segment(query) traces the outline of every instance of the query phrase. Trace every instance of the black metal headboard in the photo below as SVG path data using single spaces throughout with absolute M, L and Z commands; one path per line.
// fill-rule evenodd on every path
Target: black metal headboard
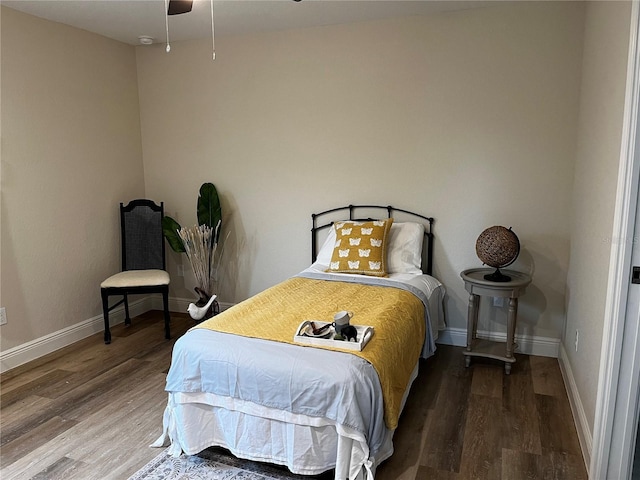
M 423 271 L 429 275 L 433 275 L 433 243 L 434 237 L 432 230 L 434 219 L 410 211 L 389 206 L 369 205 L 347 205 L 349 206 L 340 207 L 313 214 L 312 215 L 311 243 L 312 249 L 312 263 L 316 261 L 318 251 L 318 232 L 331 227 L 335 221 L 343 220 L 362 221 L 383 218 L 379 215 L 383 209 L 387 218 L 393 217 L 397 221 L 401 221 L 403 218 L 396 218 L 398 215 L 411 221 L 419 221 L 425 225 L 425 236 L 426 240 L 423 255 Z M 345 217 L 345 213 L 340 213 L 348 210 L 348 218 Z

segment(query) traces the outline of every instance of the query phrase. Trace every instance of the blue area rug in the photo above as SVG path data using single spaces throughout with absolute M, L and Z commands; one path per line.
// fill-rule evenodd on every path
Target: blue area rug
M 273 480 L 332 479 L 333 475 L 329 471 L 321 475 L 312 477 L 293 474 L 284 467 L 238 459 L 222 449 L 211 448 L 192 456 L 182 455 L 177 458 L 170 457 L 165 450 L 150 462 L 128 479 L 131 480 Z

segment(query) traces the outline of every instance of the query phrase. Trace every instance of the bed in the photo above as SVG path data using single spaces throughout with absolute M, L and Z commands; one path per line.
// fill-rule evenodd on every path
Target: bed
M 389 206 L 351 205 L 312 214 L 311 244 L 312 264 L 300 273 L 192 328 L 175 343 L 166 384 L 169 399 L 163 417 L 163 433 L 152 446 L 169 446 L 170 455 L 195 454 L 211 446 L 224 447 L 240 458 L 283 465 L 296 474 L 315 475 L 335 468 L 335 479 L 373 479 L 377 465 L 393 454 L 393 434 L 421 359 L 433 356 L 438 330 L 444 327 L 443 303 L 444 287 L 433 275 L 433 218 Z M 352 324 L 374 327 L 370 342 L 359 352 L 347 351 L 334 344 L 324 348 L 295 343 L 294 337 L 301 320 L 330 321 L 334 312 L 347 309 L 353 312 Z

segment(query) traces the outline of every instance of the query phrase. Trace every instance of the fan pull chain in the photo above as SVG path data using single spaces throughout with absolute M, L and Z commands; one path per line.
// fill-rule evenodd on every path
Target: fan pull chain
M 166 38 L 166 52 L 169 53 L 171 49 L 171 47 L 169 41 L 169 37 L 168 16 L 168 1 L 170 0 L 166 0 L 164 1 L 165 7 L 165 18 Z
M 214 20 L 214 0 L 210 0 L 211 14 L 211 21 L 212 43 L 212 59 L 214 60 L 216 59 L 215 44 Z

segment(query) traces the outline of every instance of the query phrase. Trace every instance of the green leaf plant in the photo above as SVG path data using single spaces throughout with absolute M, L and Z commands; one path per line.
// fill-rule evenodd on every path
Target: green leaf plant
M 205 183 L 200 187 L 197 205 L 197 216 L 198 224 L 188 228 L 181 227 L 177 220 L 165 215 L 162 220 L 163 233 L 172 249 L 178 253 L 185 253 L 189 259 L 197 284 L 195 290 L 200 298 L 195 304 L 190 304 L 188 311 L 194 319 L 200 320 L 206 315 L 214 315 L 218 306 L 213 293 L 217 275 L 217 265 L 222 255 L 222 249 L 218 250 L 219 239 L 221 231 L 222 215 L 219 197 L 215 186 L 211 183 Z
M 211 183 L 204 183 L 200 188 L 196 211 L 197 215 L 198 225 L 205 225 L 212 229 L 216 232 L 215 241 L 217 243 L 220 235 L 222 214 L 220 202 L 216 187 Z M 183 242 L 178 233 L 182 228 L 176 220 L 169 216 L 164 216 L 162 220 L 163 233 L 169 244 L 174 251 L 178 253 L 186 253 Z

